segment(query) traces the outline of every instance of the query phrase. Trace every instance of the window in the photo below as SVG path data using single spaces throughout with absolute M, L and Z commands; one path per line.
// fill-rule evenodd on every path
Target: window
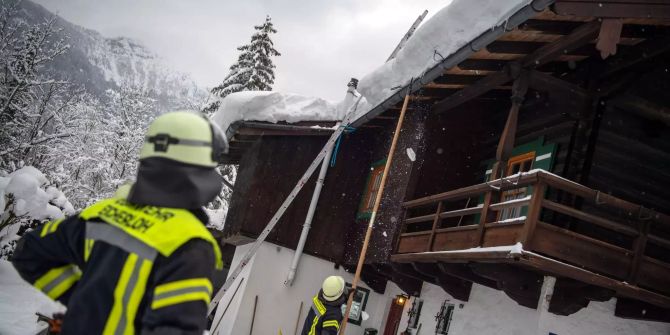
M 362 317 L 363 311 L 365 311 L 370 290 L 362 287 L 357 287 L 354 296 L 351 308 L 350 310 L 348 322 L 360 326 L 363 318 Z M 346 283 L 346 287 L 350 288 L 353 286 L 349 283 Z M 342 315 L 345 312 L 346 304 L 343 306 Z
M 535 157 L 535 151 L 529 152 L 509 158 L 505 176 L 509 176 L 530 171 Z M 506 208 L 499 212 L 499 220 L 505 220 L 520 217 L 522 212 L 522 206 Z M 526 197 L 527 188 L 522 188 L 506 191 L 502 193 L 501 201 L 507 201 Z
M 370 169 L 371 170 L 367 180 L 365 188 L 359 209 L 357 217 L 358 219 L 367 218 L 371 216 L 372 211 L 374 207 L 375 200 L 380 188 L 383 175 L 384 167 L 386 160 L 382 160 L 373 164 Z
M 451 322 L 454 309 L 454 304 L 447 303 L 447 301 L 444 301 L 439 312 L 435 317 L 437 322 L 435 332 L 437 334 L 441 334 L 445 335 L 449 333 L 450 324 Z

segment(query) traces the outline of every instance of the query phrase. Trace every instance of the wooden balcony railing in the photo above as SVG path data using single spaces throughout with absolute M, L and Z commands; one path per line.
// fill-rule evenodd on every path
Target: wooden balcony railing
M 405 202 L 406 215 L 396 247 L 395 255 L 436 251 L 466 251 L 471 248 L 505 246 L 523 243 L 523 249 L 614 279 L 647 288 L 665 295 L 670 295 L 670 242 L 664 234 L 670 232 L 670 217 L 666 215 L 587 187 L 542 170 L 535 170 L 525 173 Z M 522 216 L 505 220 L 498 219 L 502 210 L 520 207 L 527 213 Z M 500 201 L 502 193 L 525 188 L 529 195 L 518 199 Z M 553 198 L 560 192 L 562 199 L 571 199 L 571 203 L 578 202 L 580 206 L 564 205 Z M 464 209 L 462 204 L 466 199 L 468 204 Z M 461 204 L 461 208 L 455 208 L 454 203 Z M 547 197 L 549 189 L 553 197 Z

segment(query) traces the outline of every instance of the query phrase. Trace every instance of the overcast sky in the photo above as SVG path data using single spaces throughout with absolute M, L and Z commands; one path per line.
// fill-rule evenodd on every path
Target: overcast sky
M 199 85 L 209 88 L 219 83 L 227 73 L 229 67 L 237 58 L 236 47 L 248 42 L 253 32 L 253 26 L 263 22 L 266 14 L 271 15 L 278 32 L 273 38 L 276 49 L 283 55 L 275 58 L 276 72 L 275 90 L 317 96 L 336 101 L 343 97 L 349 77 L 360 78 L 384 62 L 401 38 L 425 8 L 429 11 L 429 18 L 452 0 L 379 0 L 369 1 L 347 0 L 287 0 L 283 1 L 261 0 L 228 1 L 217 0 L 34 0 L 75 24 L 96 30 L 107 37 L 125 36 L 139 40 L 164 59 L 176 69 L 190 74 Z

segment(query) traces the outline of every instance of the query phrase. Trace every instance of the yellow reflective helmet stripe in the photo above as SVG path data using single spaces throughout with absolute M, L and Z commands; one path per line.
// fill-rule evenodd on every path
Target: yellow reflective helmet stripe
M 173 208 L 162 208 L 151 206 L 135 206 L 122 199 L 105 199 L 87 208 L 79 214 L 82 219 L 87 220 L 98 218 L 109 224 L 118 228 L 156 250 L 163 256 L 168 257 L 181 246 L 192 239 L 197 238 L 207 241 L 212 245 L 215 255 L 217 269 L 222 269 L 223 265 L 220 250 L 217 242 L 207 229 L 193 214 L 186 210 Z
M 54 300 L 58 298 L 76 283 L 81 278 L 81 273 L 75 265 L 68 265 L 52 269 L 47 272 L 33 283 L 34 287 L 42 291 Z
M 131 335 L 135 333 L 134 322 L 137 311 L 145 291 L 148 278 L 150 274 L 153 262 L 149 260 L 140 258 L 137 254 L 130 253 L 127 258 L 120 275 L 114 293 L 114 303 L 105 325 L 103 332 L 104 335 Z
M 152 305 L 152 309 L 157 309 L 177 304 L 188 302 L 201 300 L 205 302 L 205 304 L 209 304 L 211 295 L 213 290 L 211 282 L 208 278 L 193 278 L 183 280 L 175 281 L 159 285 L 155 288 Z
M 40 237 L 44 237 L 49 234 L 55 232 L 60 224 L 63 220 L 64 219 L 57 219 L 59 220 L 49 222 L 44 225 L 40 233 Z

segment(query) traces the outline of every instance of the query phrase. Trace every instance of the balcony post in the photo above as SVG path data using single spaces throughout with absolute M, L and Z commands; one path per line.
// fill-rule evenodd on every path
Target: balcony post
M 441 200 L 438 204 L 434 219 L 430 236 L 426 251 L 432 251 L 433 249 L 435 239 L 436 231 L 440 221 L 441 221 L 440 216 L 441 211 L 442 213 L 442 207 L 443 203 Z
M 533 187 L 533 189 L 526 219 L 518 239 L 524 246 L 530 249 L 536 226 L 540 218 L 540 215 L 545 192 L 547 187 L 545 183 L 539 180 Z
M 496 150 L 496 161 L 493 166 L 490 180 L 494 180 L 505 177 L 505 165 L 510 156 L 514 146 L 518 119 L 518 114 L 528 89 L 529 79 L 529 70 L 521 69 L 518 66 L 511 69 L 512 75 L 515 79 L 513 84 L 511 100 L 512 102 L 508 115 L 505 126 L 503 130 Z M 483 242 L 485 225 L 492 216 L 492 212 L 489 207 L 492 202 L 494 195 L 490 189 L 485 195 L 482 212 L 477 232 L 478 246 L 482 246 Z M 495 196 L 499 198 L 500 192 L 496 192 Z

